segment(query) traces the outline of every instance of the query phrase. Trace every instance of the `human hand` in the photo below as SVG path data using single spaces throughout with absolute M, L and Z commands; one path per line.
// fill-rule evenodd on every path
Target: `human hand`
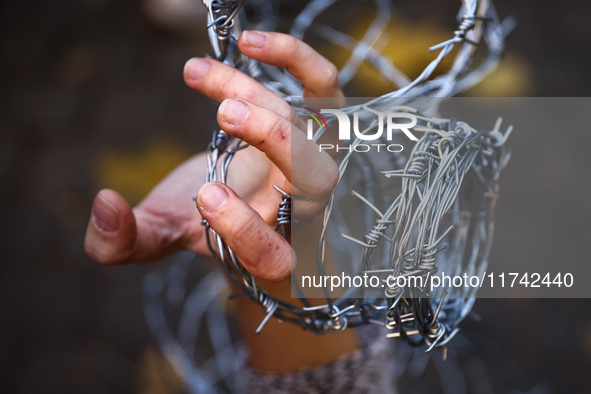
M 229 66 L 212 59 L 196 58 L 187 62 L 184 72 L 185 82 L 192 88 L 221 103 L 218 112 L 218 123 L 224 131 L 249 143 L 250 147 L 237 153 L 230 165 L 229 186 L 218 183 L 203 184 L 206 162 L 204 154 L 197 155 L 180 166 L 155 187 L 134 210 L 121 195 L 111 190 L 101 190 L 95 199 L 85 241 L 85 248 L 91 258 L 105 264 L 114 264 L 154 260 L 180 249 L 187 249 L 203 255 L 209 255 L 200 214 L 221 235 L 251 273 L 260 279 L 278 281 L 290 275 L 292 248 L 273 228 L 280 196 L 273 188 L 274 184 L 287 192 L 308 197 L 313 200 L 312 209 L 320 209 L 338 181 L 338 170 L 334 161 L 325 153 L 319 153 L 316 145 L 296 129 L 292 135 L 292 115 L 290 106 L 282 99 L 248 76 Z M 288 35 L 250 31 L 242 34 L 238 42 L 239 48 L 246 56 L 274 66 L 284 67 L 302 83 L 305 97 L 342 97 L 336 67 L 304 43 Z M 292 152 L 305 167 L 292 175 L 291 160 Z M 197 201 L 198 213 L 190 197 L 198 188 Z

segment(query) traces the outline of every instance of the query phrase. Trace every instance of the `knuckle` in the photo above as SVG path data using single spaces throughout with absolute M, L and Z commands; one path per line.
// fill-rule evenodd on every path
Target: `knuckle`
M 285 141 L 289 138 L 290 132 L 291 123 L 285 119 L 279 116 L 276 116 L 272 123 L 267 132 L 268 137 L 274 140 L 281 141 Z M 260 141 L 259 145 L 263 144 L 266 138 L 264 138 Z
M 233 243 L 248 243 L 252 237 L 253 230 L 251 224 L 251 220 L 243 220 L 234 222 L 227 230 L 228 235 L 228 239 Z
M 290 274 L 291 262 L 288 256 L 286 258 L 285 247 L 282 243 L 282 239 L 278 239 L 269 233 L 269 229 L 265 228 L 266 224 L 262 222 L 254 220 L 250 217 L 245 217 L 242 221 L 233 223 L 224 235 L 231 247 L 238 255 L 243 266 L 255 277 L 270 281 L 277 282 L 283 280 Z
M 257 99 L 259 91 L 253 83 L 253 81 L 245 74 L 235 69 L 229 69 L 222 78 L 218 81 L 217 88 L 218 99 L 221 100 L 232 97 L 236 98 L 238 97 L 254 103 Z
M 287 41 L 286 46 L 286 48 L 289 50 L 285 52 L 291 54 L 291 59 L 294 60 L 300 59 L 302 56 L 302 48 L 303 42 L 298 39 L 292 36 L 287 36 L 285 37 Z
M 237 71 L 227 68 L 229 69 L 221 69 L 220 72 L 210 73 L 213 76 L 210 78 L 215 78 L 214 80 L 210 80 L 208 85 L 210 86 L 215 98 L 222 99 L 228 96 L 227 90 L 232 87 L 239 81 L 236 80 L 237 76 Z

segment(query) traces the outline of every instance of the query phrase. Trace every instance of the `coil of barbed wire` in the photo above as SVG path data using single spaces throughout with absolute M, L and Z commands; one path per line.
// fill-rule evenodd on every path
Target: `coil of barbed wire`
M 480 273 L 486 267 L 493 226 L 493 212 L 498 189 L 499 174 L 508 159 L 503 145 L 511 130 L 501 134 L 499 122 L 489 130 L 475 130 L 464 122 L 434 117 L 435 111 L 423 111 L 403 106 L 401 111 L 415 114 L 418 121 L 415 130 L 424 133 L 414 147 L 406 163 L 374 176 L 400 179 L 400 193 L 393 196 L 384 213 L 365 197 L 373 186 L 369 181 L 365 190 L 352 192 L 376 217 L 362 240 L 343 233 L 345 240 L 362 248 L 356 271 L 383 276 L 386 287 L 382 298 L 347 291 L 340 299 L 332 299 L 326 291 L 326 303 L 314 307 L 303 297 L 304 308 L 271 296 L 243 266 L 224 240 L 204 220 L 209 248 L 221 262 L 227 274 L 240 287 L 240 292 L 262 307 L 266 315 L 256 332 L 260 332 L 272 316 L 319 333 L 335 332 L 365 324 L 378 324 L 389 330 L 388 337 L 400 337 L 415 345 L 426 345 L 428 351 L 436 347 L 445 347 L 458 331 L 458 325 L 471 310 L 475 288 L 448 289 L 434 298 L 426 289 L 399 287 L 394 279 L 410 275 L 429 277 L 444 268 L 451 273 Z M 416 79 L 411 80 L 372 48 L 391 18 L 390 0 L 374 0 L 376 18 L 361 40 L 356 41 L 344 33 L 314 22 L 319 15 L 334 4 L 337 0 L 311 0 L 294 20 L 290 33 L 301 39 L 306 32 L 320 32 L 330 41 L 349 50 L 351 55 L 339 72 L 340 82 L 344 85 L 354 77 L 362 63 L 368 62 L 397 89 L 365 103 L 339 109 L 349 114 L 362 109 L 368 109 L 366 134 L 378 127 L 381 120 L 374 113 L 390 108 L 394 99 L 405 97 L 449 97 L 474 85 L 493 69 L 497 63 L 512 23 L 500 23 L 490 0 L 464 0 L 459 13 L 459 25 L 452 38 L 429 49 L 439 52 Z M 285 71 L 246 58 L 237 51 L 235 40 L 240 31 L 237 21 L 246 0 L 203 0 L 208 12 L 208 29 L 216 57 L 248 74 L 292 104 L 296 111 L 303 112 L 303 104 L 291 96 L 302 96 L 302 87 Z M 208 168 L 205 182 L 218 181 L 226 184 L 232 158 L 247 144 L 216 129 L 208 149 Z M 286 235 L 291 218 L 290 209 L 293 197 L 276 187 L 281 197 L 275 229 Z M 353 149 L 338 159 L 340 176 L 337 189 L 347 187 L 352 169 L 359 165 Z M 437 65 L 457 47 L 458 51 L 449 71 L 431 79 Z M 324 226 L 325 230 L 334 222 L 336 190 L 327 203 Z M 473 61 L 474 52 L 484 46 L 484 60 L 477 64 Z M 325 260 L 318 258 L 319 275 L 324 275 Z M 377 248 L 388 250 L 378 259 L 372 258 Z M 320 126 L 313 138 L 318 139 L 327 129 Z M 328 242 L 327 232 L 323 231 L 320 248 Z M 361 143 L 359 138 L 350 142 L 351 146 Z

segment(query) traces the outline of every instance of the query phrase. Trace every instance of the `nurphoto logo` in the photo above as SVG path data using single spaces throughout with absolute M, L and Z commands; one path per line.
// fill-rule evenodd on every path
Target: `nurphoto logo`
M 358 139 L 362 141 L 376 141 L 383 138 L 384 131 L 386 134 L 386 140 L 391 142 L 395 132 L 401 132 L 412 141 L 418 141 L 418 138 L 410 130 L 417 125 L 417 120 L 416 115 L 406 112 L 395 111 L 381 112 L 366 108 L 363 109 L 370 113 L 371 117 L 377 117 L 376 126 L 371 131 L 365 130 L 360 125 L 360 111 L 353 112 L 351 121 L 350 115 L 341 110 L 333 109 L 322 109 L 318 112 L 306 107 L 309 112 L 305 113 L 312 118 L 307 120 L 307 139 L 312 140 L 314 135 L 315 127 L 314 122 L 320 128 L 324 127 L 328 131 L 328 126 L 324 114 L 334 115 L 338 123 L 338 139 L 341 141 L 352 141 L 352 139 Z M 399 144 L 374 143 L 370 144 L 365 143 L 349 144 L 342 146 L 324 143 L 319 145 L 319 151 L 326 150 L 336 150 L 337 152 L 342 150 L 360 152 L 368 152 L 373 149 L 378 151 L 382 148 L 390 152 L 402 152 L 403 146 Z

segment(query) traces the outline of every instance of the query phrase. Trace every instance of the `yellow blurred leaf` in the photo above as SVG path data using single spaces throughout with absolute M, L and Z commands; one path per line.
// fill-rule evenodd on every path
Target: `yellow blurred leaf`
M 132 205 L 137 203 L 163 178 L 173 169 L 190 156 L 186 148 L 178 143 L 165 139 L 153 139 L 133 150 L 114 149 L 101 152 L 95 164 L 96 181 L 100 188 L 112 188 L 125 196 Z
M 432 21 L 410 22 L 400 16 L 391 21 L 383 33 L 378 44 L 374 46 L 401 71 L 412 79 L 418 76 L 427 65 L 438 55 L 438 51 L 429 52 L 430 47 L 452 37 L 448 29 Z M 374 67 L 364 62 L 354 80 L 355 86 L 363 89 L 369 95 L 379 95 L 398 88 L 379 75 Z M 360 22 L 345 32 L 356 39 L 361 39 L 375 15 L 370 15 L 359 18 Z M 342 65 L 350 56 L 350 52 L 346 51 L 341 48 L 332 47 L 324 51 L 330 59 L 338 65 Z M 440 65 L 434 75 L 450 67 L 455 50 Z
M 433 20 L 415 21 L 410 21 L 403 16 L 398 15 L 388 26 L 384 31 L 380 40 L 375 47 L 401 71 L 411 79 L 416 78 L 432 60 L 434 60 L 440 51 L 429 52 L 430 47 L 453 37 L 453 30 Z M 508 52 L 503 57 L 498 68 L 479 84 L 469 91 L 468 95 L 477 96 L 524 96 L 531 95 L 533 91 L 530 68 L 526 60 L 515 53 Z M 358 89 L 368 96 L 377 96 L 399 88 L 379 75 L 375 68 L 364 61 L 352 83 L 353 87 Z M 360 22 L 352 26 L 345 32 L 356 39 L 361 39 L 375 16 L 370 14 L 359 18 Z M 335 64 L 342 66 L 351 53 L 339 47 L 332 46 L 324 51 Z M 432 76 L 432 78 L 448 70 L 451 66 L 457 51 L 457 47 L 442 61 Z
M 526 59 L 513 52 L 508 51 L 504 55 L 500 62 L 499 66 L 493 72 L 477 85 L 465 93 L 467 95 L 481 97 L 500 97 L 523 96 L 529 96 L 534 94 L 531 69 Z

